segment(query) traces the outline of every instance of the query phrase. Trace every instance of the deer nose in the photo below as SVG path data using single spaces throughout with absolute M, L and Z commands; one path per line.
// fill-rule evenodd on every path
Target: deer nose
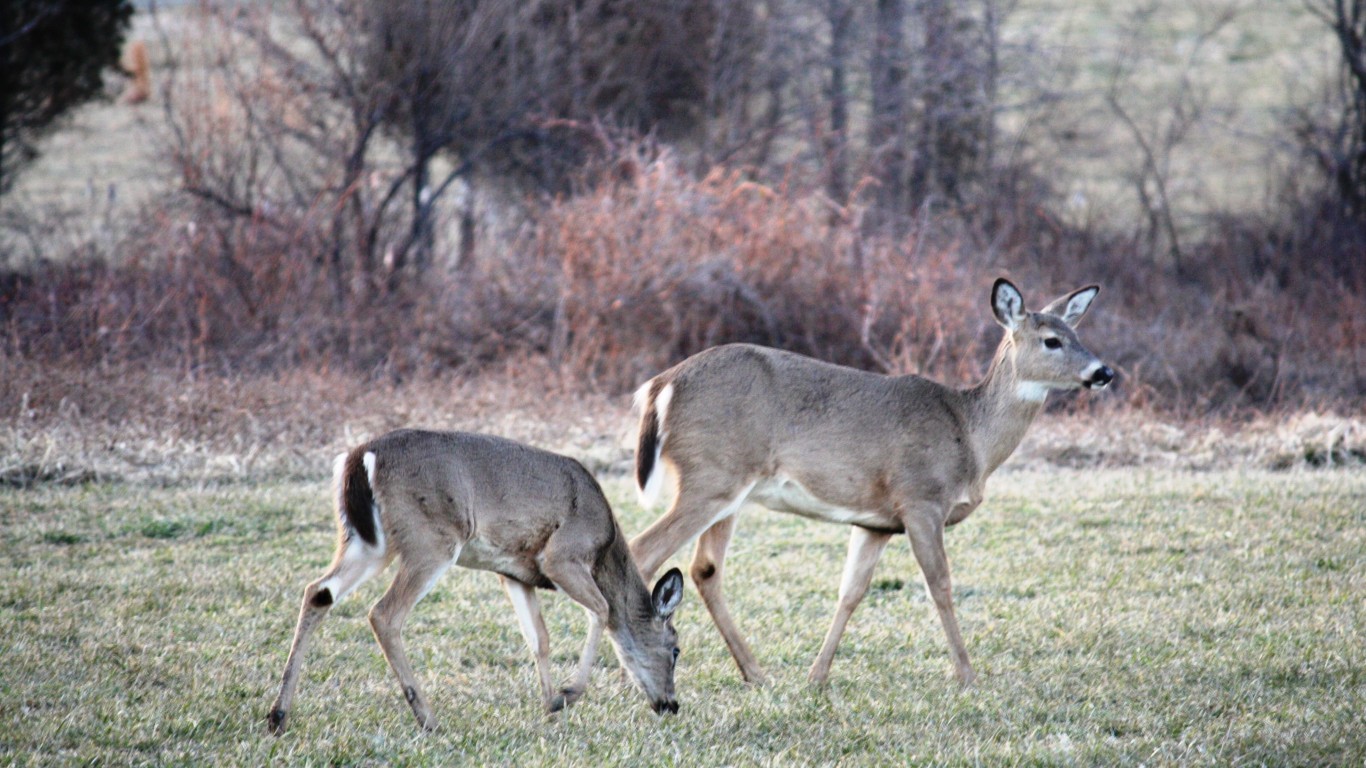
M 1094 389 L 1103 388 L 1112 382 L 1114 377 L 1114 371 L 1107 366 L 1103 365 L 1093 373 L 1088 383 L 1088 387 Z

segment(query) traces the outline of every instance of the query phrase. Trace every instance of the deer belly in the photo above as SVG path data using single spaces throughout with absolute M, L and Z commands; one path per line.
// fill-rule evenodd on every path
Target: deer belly
M 553 586 L 540 571 L 534 560 L 522 555 L 514 554 L 492 545 L 477 537 L 467 542 L 460 552 L 456 561 L 457 565 L 469 569 L 489 571 L 503 575 L 533 586 L 548 588 Z
M 803 485 L 790 477 L 781 475 L 758 482 L 747 498 L 772 510 L 829 522 L 863 526 L 876 529 L 883 529 L 896 523 L 877 511 L 852 509 L 827 502 L 815 496 Z

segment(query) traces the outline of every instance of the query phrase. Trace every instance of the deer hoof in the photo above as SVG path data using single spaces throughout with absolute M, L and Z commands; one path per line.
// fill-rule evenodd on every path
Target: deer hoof
M 745 685 L 749 688 L 760 689 L 768 687 L 768 680 L 766 676 L 759 672 L 747 674 L 742 674 Z
M 279 736 L 285 732 L 288 711 L 277 708 L 271 710 L 268 716 L 268 726 L 272 735 Z

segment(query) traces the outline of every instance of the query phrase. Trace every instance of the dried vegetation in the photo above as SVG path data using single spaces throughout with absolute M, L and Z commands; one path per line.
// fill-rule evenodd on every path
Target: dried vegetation
M 1043 157 L 1031 166 L 984 163 L 956 200 L 931 195 L 905 219 L 888 222 L 874 152 L 846 167 L 849 185 L 833 184 L 819 157 L 780 163 L 766 152 L 733 154 L 746 162 L 708 162 L 684 140 L 670 147 L 585 118 L 539 126 L 574 141 L 575 172 L 534 194 L 424 154 L 422 172 L 480 189 L 478 220 L 454 196 L 401 205 L 416 171 L 402 165 L 402 142 L 360 118 L 371 114 L 342 19 L 304 14 L 290 46 L 269 37 L 279 18 L 229 14 L 194 34 L 202 49 L 176 49 L 174 30 L 151 53 L 163 125 L 141 128 L 127 145 L 155 138 L 172 184 L 149 191 L 133 213 L 37 206 L 5 211 L 0 276 L 0 478 L 8 484 L 112 478 L 164 482 L 317 475 L 346 442 L 400 424 L 485 429 L 571 452 L 609 469 L 624 466 L 631 422 L 625 394 L 652 373 L 710 345 L 741 340 L 778 346 L 848 365 L 966 385 L 981 376 L 998 335 L 984 305 L 993 278 L 1010 275 L 1036 305 L 1080 284 L 1099 281 L 1105 289 L 1084 330 L 1088 344 L 1120 372 L 1117 386 L 1102 398 L 1059 396 L 1016 461 L 1072 465 L 1333 466 L 1363 462 L 1361 409 L 1366 400 L 1366 241 L 1359 220 L 1327 203 L 1321 185 L 1279 180 L 1277 212 L 1212 219 L 1169 260 L 1149 232 L 1062 221 Z M 783 141 L 798 147 L 813 137 L 791 133 Z M 318 100 L 340 92 L 359 101 Z

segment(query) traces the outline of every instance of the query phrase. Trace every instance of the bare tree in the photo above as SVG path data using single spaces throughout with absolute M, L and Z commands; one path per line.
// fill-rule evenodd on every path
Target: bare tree
M 824 143 L 824 157 L 827 195 L 838 204 L 842 204 L 848 199 L 849 149 L 849 69 L 856 23 L 855 6 L 851 0 L 826 0 L 823 8 L 830 31 L 828 52 L 829 78 L 826 97 L 829 105 L 829 124 Z
M 705 133 L 707 113 L 729 113 L 732 129 L 744 132 L 756 56 L 752 3 L 691 0 L 663 4 L 634 0 L 595 0 L 574 4 L 504 0 L 452 3 L 436 0 L 367 0 L 373 20 L 366 57 L 375 89 L 389 93 L 387 120 L 410 157 L 411 233 L 393 254 L 398 267 L 405 265 L 409 249 L 419 274 L 431 259 L 433 206 L 453 181 L 476 174 L 550 191 L 563 192 L 585 160 L 604 148 L 599 122 L 682 142 Z M 453 160 L 443 179 L 430 178 L 434 160 L 444 154 Z
M 1104 98 L 1106 106 L 1118 120 L 1139 153 L 1138 166 L 1124 173 L 1126 180 L 1133 186 L 1145 224 L 1140 232 L 1153 259 L 1159 261 L 1164 252 L 1172 267 L 1179 275 L 1189 268 L 1177 218 L 1177 206 L 1170 183 L 1174 155 L 1200 121 L 1208 99 L 1197 79 L 1198 67 L 1205 48 L 1216 35 L 1237 17 L 1240 7 L 1231 3 L 1213 8 L 1192 41 L 1177 77 L 1167 85 L 1166 104 L 1160 109 L 1147 109 L 1143 118 L 1136 115 L 1134 93 L 1142 91 L 1133 83 L 1138 56 L 1133 49 L 1142 33 L 1138 30 L 1157 6 L 1135 10 L 1135 28 L 1130 31 L 1130 48 L 1121 51 Z
M 988 142 L 991 135 L 995 40 L 983 36 L 994 32 L 994 27 L 979 21 L 948 0 L 921 0 L 915 8 L 923 38 L 914 85 L 920 107 L 908 180 L 910 200 L 920 202 L 939 194 L 960 203 L 967 188 L 979 174 L 984 160 L 989 155 Z M 994 3 L 986 2 L 987 19 L 994 18 Z
M 1321 134 L 1320 139 L 1311 143 L 1311 149 L 1325 175 L 1330 179 L 1342 215 L 1355 219 L 1366 217 L 1366 0 L 1314 0 L 1306 3 L 1306 7 L 1332 30 L 1339 47 L 1341 70 L 1337 98 L 1339 102 L 1335 124 L 1324 127 L 1316 132 Z
M 185 191 L 222 215 L 286 227 L 330 222 L 328 229 L 309 232 L 321 245 L 317 263 L 331 271 L 339 300 L 349 293 L 392 289 L 427 272 L 435 259 L 442 217 L 458 216 L 462 239 L 474 233 L 469 208 L 454 213 L 451 189 L 488 183 L 544 191 L 565 192 L 586 160 L 611 149 L 609 125 L 681 140 L 702 130 L 708 109 L 735 114 L 754 78 L 743 57 L 753 55 L 751 3 L 737 1 L 732 7 L 694 0 L 664 6 L 640 0 L 599 0 L 578 4 L 500 0 L 452 4 L 435 0 L 290 0 L 289 4 L 221 7 L 206 0 L 199 8 L 202 47 L 167 54 L 181 62 L 168 82 L 167 113 L 175 162 Z
M 877 196 L 879 213 L 885 217 L 893 217 L 904 211 L 906 158 L 905 127 L 907 114 L 905 84 L 907 73 L 905 38 L 905 5 L 903 0 L 877 0 L 873 34 L 874 38 L 871 60 L 872 83 L 869 140 L 870 163 L 874 169 L 879 186 Z
M 868 165 L 878 184 L 876 220 L 895 221 L 928 202 L 940 199 L 959 206 L 967 202 L 972 186 L 983 174 L 992 152 L 999 17 L 997 0 L 985 0 L 977 10 L 943 0 L 921 0 L 908 4 L 901 0 L 878 0 L 873 24 L 870 63 L 871 84 Z M 832 68 L 838 59 L 832 35 Z

